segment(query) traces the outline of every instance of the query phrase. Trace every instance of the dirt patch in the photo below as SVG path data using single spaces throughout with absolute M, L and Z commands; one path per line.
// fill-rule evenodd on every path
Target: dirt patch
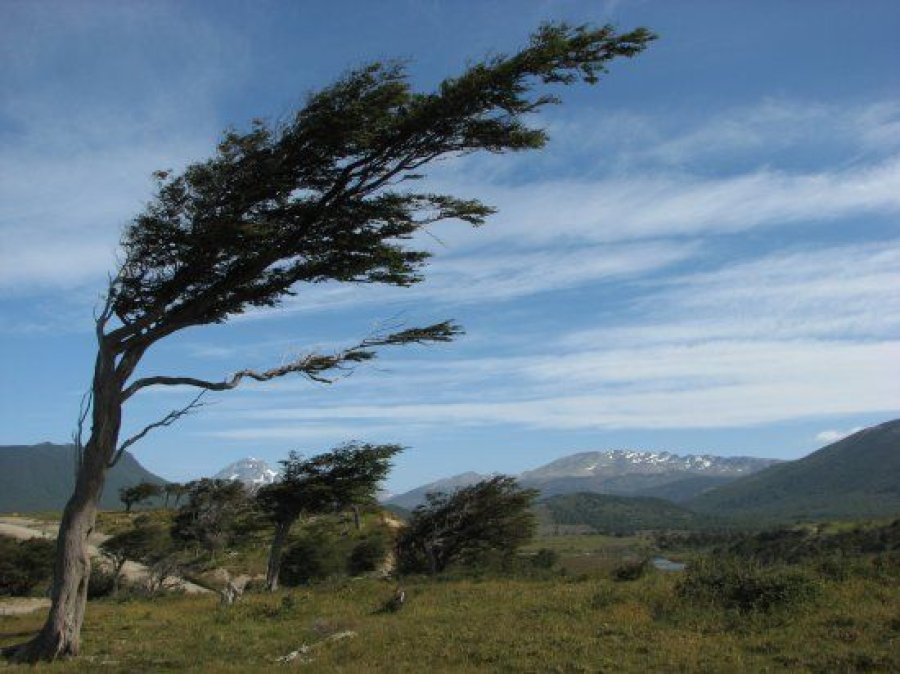
M 50 600 L 45 598 L 4 598 L 0 600 L 0 616 L 13 616 L 31 613 L 38 610 L 47 609 L 50 607 Z

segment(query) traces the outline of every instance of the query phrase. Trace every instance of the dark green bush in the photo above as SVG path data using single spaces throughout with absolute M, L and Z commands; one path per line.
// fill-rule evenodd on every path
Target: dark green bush
M 767 612 L 780 608 L 794 608 L 816 597 L 820 588 L 813 576 L 803 569 L 786 567 L 765 567 L 756 562 L 724 558 L 710 558 L 689 565 L 678 587 L 678 594 L 685 599 L 705 601 L 742 612 Z
M 635 561 L 627 561 L 620 564 L 613 569 L 611 573 L 612 580 L 621 582 L 634 581 L 644 576 L 648 569 L 649 565 L 648 560 L 644 559 Z
M 285 553 L 282 559 L 280 579 L 285 586 L 295 586 L 305 584 L 343 573 L 346 565 L 345 558 L 337 542 L 331 537 L 318 532 L 300 537 Z
M 31 594 L 40 585 L 51 579 L 55 549 L 55 541 L 39 538 L 20 541 L 0 537 L 0 596 L 7 595 L 19 596 Z
M 96 564 L 92 565 L 88 588 L 88 599 L 96 599 L 111 596 L 115 587 L 115 580 L 114 573 L 108 568 L 101 565 Z
M 541 569 L 551 569 L 558 563 L 559 555 L 554 550 L 547 548 L 540 548 L 531 559 L 531 563 L 534 568 Z
M 359 575 L 376 570 L 384 561 L 387 555 L 390 543 L 381 534 L 371 534 L 357 543 L 350 554 L 347 566 L 348 572 L 352 575 Z

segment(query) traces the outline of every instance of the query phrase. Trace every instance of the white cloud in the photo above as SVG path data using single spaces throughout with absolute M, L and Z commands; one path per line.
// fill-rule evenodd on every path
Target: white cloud
M 641 306 L 632 325 L 622 320 L 607 328 L 561 334 L 556 340 L 534 337 L 513 356 L 445 360 L 404 358 L 384 363 L 391 376 L 363 372 L 341 384 L 341 402 L 331 407 L 319 400 L 299 405 L 249 409 L 236 404 L 232 420 L 268 421 L 274 429 L 299 420 L 321 423 L 340 418 L 354 424 L 512 424 L 555 429 L 728 427 L 834 415 L 899 411 L 900 345 L 894 338 L 900 325 L 900 276 L 896 272 L 900 258 L 900 240 L 775 254 L 710 271 L 663 279 L 638 300 Z M 292 382 L 263 385 L 268 393 L 289 398 L 299 390 Z M 416 391 L 431 391 L 427 404 L 422 403 Z
M 659 290 L 641 302 L 656 308 L 654 320 L 571 333 L 562 340 L 565 346 L 575 349 L 598 343 L 610 344 L 629 343 L 685 343 L 726 339 L 871 339 L 896 334 L 900 325 L 900 239 L 879 242 L 787 252 L 744 261 L 709 272 L 674 276 L 665 280 Z
M 830 429 L 822 431 L 815 436 L 815 439 L 819 442 L 825 445 L 836 442 L 863 429 L 863 427 L 855 427 L 846 431 Z
M 900 213 L 900 159 L 893 158 L 880 164 L 835 171 L 796 173 L 763 169 L 732 177 L 708 178 L 686 174 L 588 180 L 545 181 L 539 184 L 513 187 L 458 187 L 455 192 L 482 194 L 487 202 L 500 207 L 491 226 L 478 234 L 487 238 L 514 241 L 521 245 L 534 245 L 583 242 L 599 243 L 663 237 L 732 234 L 752 229 L 814 223 L 818 226 L 843 218 Z

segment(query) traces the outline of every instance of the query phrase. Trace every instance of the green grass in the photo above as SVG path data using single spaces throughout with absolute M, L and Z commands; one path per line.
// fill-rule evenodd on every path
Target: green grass
M 616 583 L 604 578 L 533 580 L 504 579 L 435 581 L 407 580 L 408 605 L 396 615 L 375 612 L 393 592 L 394 584 L 372 580 L 348 580 L 270 595 L 257 593 L 231 609 L 220 609 L 214 597 L 170 596 L 154 600 L 102 601 L 90 603 L 84 634 L 84 655 L 76 660 L 21 671 L 82 672 L 156 672 L 179 671 L 230 672 L 279 671 L 287 667 L 274 661 L 304 644 L 312 646 L 311 672 L 531 671 L 722 672 L 747 671 L 898 671 L 900 660 L 900 587 L 858 578 L 839 583 L 822 580 L 822 595 L 813 603 L 775 613 L 749 616 L 686 600 L 677 593 L 678 574 L 651 573 L 635 582 Z M 41 615 L 0 619 L 0 644 L 15 643 L 39 627 Z M 356 638 L 330 643 L 327 635 L 345 630 L 356 631 Z

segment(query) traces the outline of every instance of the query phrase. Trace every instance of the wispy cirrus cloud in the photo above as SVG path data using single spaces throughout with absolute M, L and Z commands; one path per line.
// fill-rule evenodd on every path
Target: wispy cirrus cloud
M 282 405 L 300 390 L 288 381 L 262 386 L 276 403 L 263 409 L 241 402 L 228 412 L 235 427 L 245 434 L 292 432 L 306 424 L 321 425 L 342 419 L 344 435 L 357 425 L 384 429 L 396 424 L 438 427 L 446 423 L 463 426 L 510 425 L 556 430 L 634 428 L 719 428 L 841 415 L 900 411 L 900 344 L 897 340 L 900 242 L 890 241 L 773 254 L 703 273 L 685 273 L 661 280 L 635 302 L 662 310 L 634 312 L 631 326 L 623 319 L 607 328 L 563 332 L 554 340 L 535 335 L 531 346 L 514 355 L 449 360 L 406 358 L 386 362 L 389 377 L 365 372 L 342 383 L 342 399 L 337 405 L 318 400 L 298 405 Z M 416 393 L 422 390 L 434 391 L 424 404 Z

